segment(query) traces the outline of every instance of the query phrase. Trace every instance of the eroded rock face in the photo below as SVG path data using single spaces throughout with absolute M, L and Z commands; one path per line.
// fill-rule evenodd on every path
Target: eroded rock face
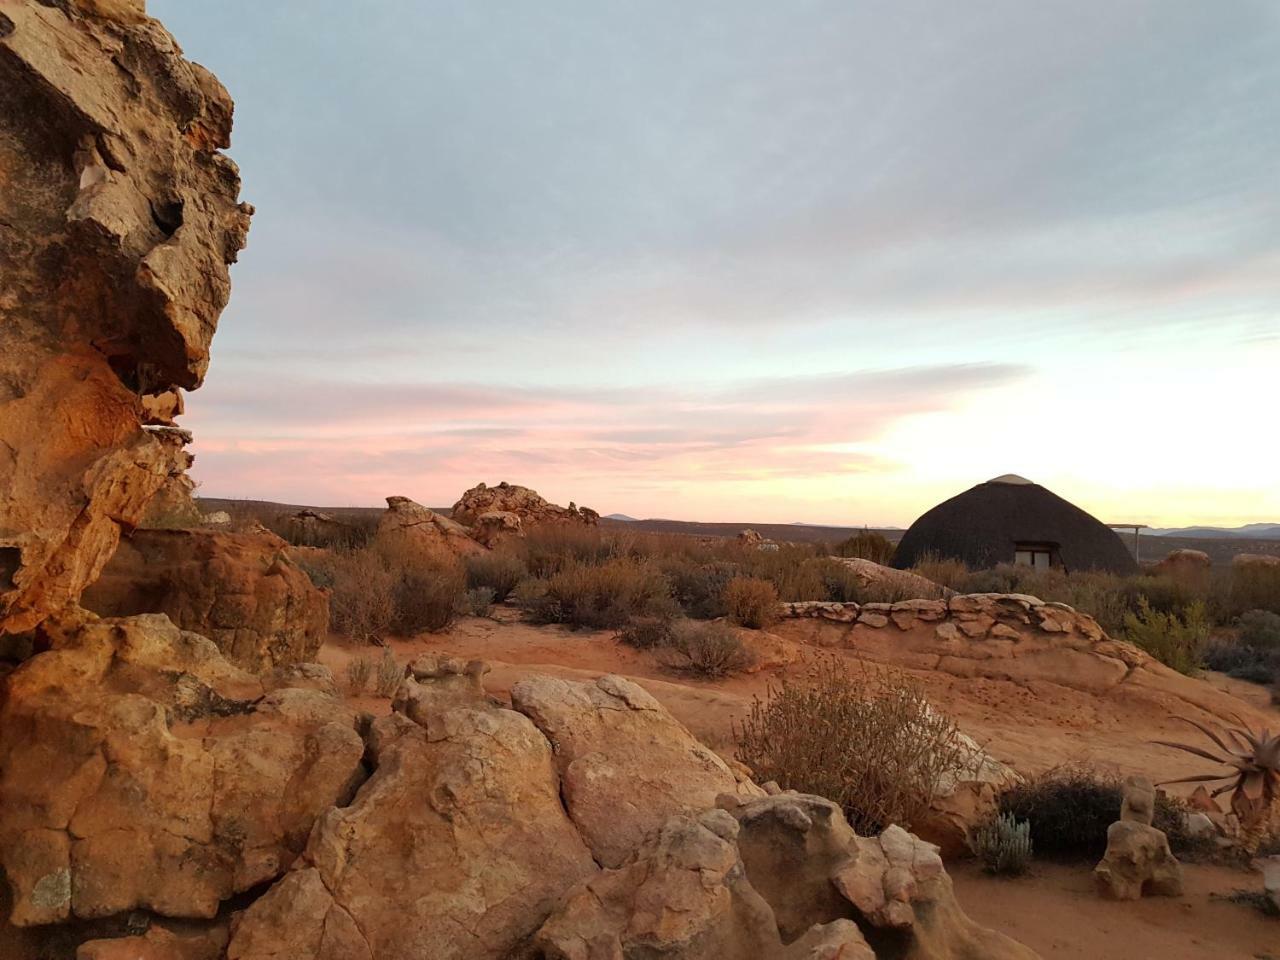
M 100 577 L 82 596 L 82 605 L 100 615 L 117 617 L 162 612 L 181 628 L 207 635 L 234 664 L 258 673 L 314 659 L 327 634 L 329 622 L 328 598 L 290 558 L 288 543 L 268 531 L 228 533 L 203 529 L 181 530 L 138 529 L 124 538 Z
M 491 513 L 507 513 L 519 518 L 524 528 L 545 524 L 568 523 L 587 525 L 598 525 L 599 514 L 595 511 L 572 503 L 566 508 L 548 502 L 534 491 L 522 486 L 503 482 L 492 488 L 482 483 L 464 493 L 453 507 L 451 515 L 456 522 L 469 526 L 480 525 L 482 516 Z
M 172 473 L 173 453 L 143 429 L 143 396 L 199 385 L 207 367 L 209 342 L 229 293 L 228 266 L 244 244 L 251 208 L 238 202 L 237 168 L 219 152 L 228 145 L 233 104 L 211 73 L 185 60 L 168 32 L 133 6 L 81 3 L 6 3 L 0 23 L 0 88 L 6 92 L 0 130 L 0 632 L 23 632 L 75 599 L 112 555 L 121 525 L 132 526 Z
M 1107 847 L 1103 860 L 1095 867 L 1094 877 L 1100 894 L 1108 899 L 1135 900 L 1145 895 L 1178 896 L 1182 893 L 1181 867 L 1171 852 L 1166 835 L 1151 825 L 1154 816 L 1156 793 L 1151 781 L 1141 777 L 1130 777 L 1125 782 L 1120 820 L 1109 826 Z
M 692 736 L 658 701 L 635 683 L 614 675 L 606 675 L 591 684 L 537 676 L 516 682 L 511 688 L 512 707 L 529 717 L 553 744 L 568 812 L 598 861 L 609 868 L 621 865 L 647 835 L 674 814 L 695 813 L 713 806 L 719 794 L 762 795 L 762 791 Z
M 266 690 L 259 679 L 227 662 L 209 639 L 181 631 L 161 615 L 117 620 L 77 619 L 48 621 L 40 639 L 50 649 L 29 659 L 0 683 L 0 860 L 12 892 L 12 922 L 18 926 L 107 917 L 137 908 L 172 917 L 209 918 L 226 898 L 280 875 L 302 849 L 317 814 L 349 798 L 362 776 L 363 745 L 350 710 L 334 697 L 309 689 Z
M 228 951 L 229 960 L 340 960 L 498 960 L 535 932 L 566 889 L 597 870 L 588 850 L 562 807 L 550 743 L 525 716 L 489 703 L 465 672 L 419 664 L 410 689 L 396 699 L 415 703 L 415 723 L 399 712 L 376 721 L 372 735 L 378 769 L 349 808 L 330 810 L 318 825 L 298 866 L 244 914 Z
M 923 599 L 943 598 L 950 595 L 952 591 L 920 575 L 886 566 L 861 558 L 837 558 L 832 558 L 850 569 L 866 591 L 879 593 L 888 600 Z
M 380 518 L 373 542 L 377 548 L 389 554 L 428 557 L 445 560 L 470 556 L 486 552 L 486 548 L 471 537 L 470 531 L 457 522 L 434 512 L 406 497 L 392 496 L 387 498 L 388 509 Z

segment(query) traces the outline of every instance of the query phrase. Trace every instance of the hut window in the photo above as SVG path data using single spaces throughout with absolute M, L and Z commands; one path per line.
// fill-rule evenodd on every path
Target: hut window
M 1015 561 L 1017 565 L 1029 566 L 1038 569 L 1049 569 L 1055 565 L 1056 545 L 1041 543 L 1016 543 L 1015 548 Z

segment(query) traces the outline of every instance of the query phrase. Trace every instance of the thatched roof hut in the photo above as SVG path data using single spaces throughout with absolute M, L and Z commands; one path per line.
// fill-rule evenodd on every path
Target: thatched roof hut
M 1041 486 L 1016 475 L 1005 475 L 981 484 L 930 509 L 909 528 L 896 549 L 893 561 L 895 567 L 910 568 L 927 555 L 959 559 L 973 569 L 986 569 L 1002 563 L 1020 563 L 1040 568 L 1054 567 L 1073 572 L 1092 569 L 1124 574 L 1136 572 L 1137 562 L 1115 532 L 1089 514 Z

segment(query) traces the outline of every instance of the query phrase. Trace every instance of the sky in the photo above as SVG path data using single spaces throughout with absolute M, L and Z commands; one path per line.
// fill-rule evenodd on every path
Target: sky
M 523 483 L 551 499 L 639 517 L 904 526 L 937 502 L 1000 473 L 1027 475 L 1109 522 L 1236 524 L 1280 519 L 1280 6 L 1272 0 L 697 0 L 387 0 L 366 6 L 311 0 L 150 0 L 189 56 L 214 70 L 238 102 L 232 150 L 257 213 L 214 344 L 206 386 L 186 399 L 201 494 L 326 505 L 376 504 L 392 493 L 442 507 L 478 481 Z

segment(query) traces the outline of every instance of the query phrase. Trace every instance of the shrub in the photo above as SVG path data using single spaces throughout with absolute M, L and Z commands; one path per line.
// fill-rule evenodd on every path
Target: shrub
M 530 528 L 519 545 L 524 554 L 524 562 L 530 574 L 536 577 L 548 578 L 572 565 L 599 565 L 614 557 L 614 544 L 597 528 L 571 524 L 549 524 Z
M 310 561 L 305 568 L 317 584 L 329 587 L 331 629 L 360 643 L 368 643 L 386 634 L 391 628 L 396 617 L 396 578 L 383 558 L 368 548 L 347 552 L 336 552 L 328 557 Z
M 487 588 L 492 591 L 494 602 L 503 602 L 508 598 L 516 586 L 527 574 L 527 569 L 520 557 L 496 551 L 466 558 L 466 574 L 467 586 L 472 589 Z
M 763 700 L 756 700 L 741 727 L 735 729 L 738 758 L 749 766 L 760 781 L 775 780 L 781 787 L 824 796 L 841 805 L 854 829 L 862 835 L 874 835 L 894 822 L 908 829 L 929 807 L 945 782 L 973 766 L 972 748 L 961 739 L 954 721 L 931 709 L 914 683 L 883 673 L 864 671 L 855 675 L 837 659 L 821 659 L 806 681 L 784 681 Z
M 1072 859 L 1098 860 L 1105 852 L 1108 827 L 1119 818 L 1123 799 L 1122 785 L 1118 778 L 1101 775 L 1084 767 L 1060 767 L 1012 788 L 1001 796 L 999 805 L 1002 813 L 1029 824 L 1032 843 L 1039 854 Z
M 729 617 L 737 624 L 754 629 L 762 629 L 773 624 L 778 618 L 779 597 L 777 589 L 772 582 L 751 577 L 740 577 L 732 579 L 726 584 L 722 596 Z
M 389 698 L 393 696 L 398 688 L 404 673 L 391 650 L 384 648 L 381 660 L 378 667 L 375 685 L 375 691 L 378 696 Z
M 1257 609 L 1280 613 L 1280 566 L 1271 566 L 1259 564 L 1242 564 L 1232 566 L 1229 582 L 1229 600 L 1234 613 Z
M 671 629 L 664 659 L 668 666 L 710 679 L 717 679 L 749 668 L 755 660 L 732 627 L 721 621 L 707 622 L 677 621 Z
M 713 619 L 726 615 L 722 593 L 726 585 L 739 571 L 739 565 L 730 562 L 709 560 L 701 561 L 681 556 L 659 559 L 659 566 L 671 585 L 672 595 L 688 617 L 700 619 Z
M 1280 682 L 1280 649 L 1273 650 L 1251 646 L 1237 640 L 1212 642 L 1206 648 L 1204 659 L 1205 665 L 1210 669 L 1225 673 L 1233 678 L 1266 685 Z
M 495 597 L 493 587 L 475 587 L 466 592 L 466 606 L 467 612 L 476 617 L 490 617 Z
M 672 638 L 672 621 L 669 617 L 659 616 L 634 617 L 618 631 L 617 639 L 621 642 L 638 649 L 652 649 L 667 645 Z
M 546 598 L 548 591 L 547 581 L 537 578 L 529 577 L 519 582 L 510 594 L 509 599 L 519 608 L 528 612 L 533 612 Z
M 942 586 L 959 590 L 971 574 L 964 562 L 958 559 L 940 556 L 925 552 L 912 568 L 912 572 Z
M 891 560 L 895 547 L 889 540 L 881 534 L 865 529 L 838 544 L 835 549 L 836 556 L 866 559 L 881 564 L 888 564 Z
M 1280 651 L 1280 614 L 1265 610 L 1249 610 L 1241 616 L 1238 638 L 1239 644 L 1260 650 L 1273 651 Z
M 395 626 L 400 632 L 409 635 L 425 632 L 438 632 L 447 628 L 465 608 L 466 598 L 465 574 L 461 565 L 455 561 L 433 560 L 418 560 L 401 570 L 395 588 Z
M 367 688 L 372 675 L 373 669 L 372 663 L 369 658 L 362 656 L 351 658 L 346 667 L 346 676 L 348 689 L 354 695 L 359 695 Z
M 1032 856 L 1032 845 L 1029 822 L 1020 822 L 1010 814 L 999 814 L 989 819 L 974 830 L 971 840 L 973 852 L 981 860 L 986 871 L 993 874 L 1016 876 L 1025 873 L 1029 866 Z
M 1124 615 L 1125 639 L 1149 653 L 1161 662 L 1183 674 L 1192 675 L 1202 666 L 1210 628 L 1203 604 L 1198 602 L 1192 604 L 1181 617 L 1175 612 L 1164 613 L 1152 608 L 1145 597 L 1139 597 L 1138 611 Z
M 620 628 L 634 616 L 673 616 L 676 606 L 670 594 L 670 585 L 657 567 L 646 561 L 617 558 L 596 566 L 576 562 L 563 568 L 546 582 L 545 594 L 531 601 L 527 608 L 535 621 L 561 623 L 594 628 Z

